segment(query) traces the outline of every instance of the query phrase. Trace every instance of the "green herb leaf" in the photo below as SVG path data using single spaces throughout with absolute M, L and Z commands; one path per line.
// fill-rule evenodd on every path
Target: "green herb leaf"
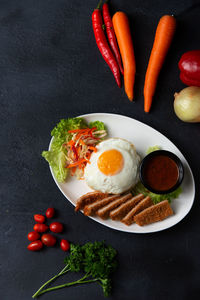
M 103 292 L 105 297 L 109 296 L 111 292 L 112 284 L 110 276 L 115 271 L 117 267 L 117 263 L 116 256 L 117 253 L 115 249 L 109 245 L 107 245 L 103 242 L 95 242 L 93 243 L 89 242 L 83 245 L 70 244 L 70 254 L 66 257 L 64 261 L 66 265 L 64 269 L 59 273 L 45 283 L 40 288 L 33 296 L 33 299 L 47 292 L 65 287 L 68 287 L 72 285 L 83 284 L 94 282 L 98 282 L 102 286 Z M 49 284 L 60 276 L 65 274 L 70 271 L 75 272 L 80 272 L 85 273 L 83 277 L 75 281 L 52 287 L 44 289 Z

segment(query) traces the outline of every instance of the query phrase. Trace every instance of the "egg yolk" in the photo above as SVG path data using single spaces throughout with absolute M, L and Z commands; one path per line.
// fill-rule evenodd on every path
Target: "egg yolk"
M 111 176 L 116 174 L 120 172 L 123 167 L 124 161 L 122 154 L 118 151 L 118 150 L 112 149 L 104 152 L 99 156 L 97 164 L 100 171 L 104 174 L 108 176 Z

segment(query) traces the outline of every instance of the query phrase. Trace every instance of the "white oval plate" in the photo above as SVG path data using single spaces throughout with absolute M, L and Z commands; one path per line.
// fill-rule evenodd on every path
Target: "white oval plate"
M 177 147 L 166 137 L 158 131 L 143 123 L 131 118 L 122 115 L 103 113 L 95 113 L 79 116 L 84 118 L 88 122 L 98 120 L 104 122 L 107 127 L 109 137 L 120 137 L 128 140 L 134 144 L 140 156 L 144 157 L 147 149 L 151 146 L 159 145 L 162 149 L 171 151 L 177 155 L 182 161 L 184 165 L 185 173 L 184 179 L 182 185 L 183 192 L 181 194 L 178 198 L 172 201 L 171 205 L 174 212 L 174 215 L 162 221 L 141 227 L 136 224 L 132 224 L 131 226 L 127 226 L 118 221 L 107 220 L 103 220 L 98 217 L 90 217 L 94 220 L 110 228 L 126 232 L 137 233 L 149 233 L 163 230 L 173 226 L 182 220 L 187 215 L 191 208 L 194 200 L 195 192 L 195 186 L 192 172 L 188 163 Z M 92 190 L 87 186 L 84 180 L 78 180 L 73 177 L 69 177 L 65 183 L 58 183 L 50 167 L 50 169 L 53 177 L 58 187 L 65 197 L 75 206 L 78 198 L 84 194 Z

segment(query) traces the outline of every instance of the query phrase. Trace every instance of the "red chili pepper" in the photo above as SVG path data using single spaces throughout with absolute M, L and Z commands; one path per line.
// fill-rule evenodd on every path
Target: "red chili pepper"
M 109 46 L 105 35 L 103 29 L 103 22 L 100 8 L 102 1 L 100 1 L 96 9 L 93 11 L 92 16 L 92 24 L 96 42 L 99 49 L 104 59 L 110 68 L 114 76 L 118 86 L 121 87 L 120 71 L 119 68 L 118 64 Z
M 117 62 L 119 66 L 120 72 L 121 70 L 122 75 L 124 75 L 124 73 L 122 65 L 120 53 L 118 47 L 116 38 L 115 33 L 113 27 L 112 19 L 109 11 L 108 0 L 103 5 L 103 18 L 106 29 L 107 36 L 112 50 L 115 55 Z
M 98 128 L 94 127 L 90 130 L 90 137 L 92 137 L 94 139 L 99 140 L 99 138 L 94 136 L 94 131 Z
M 79 157 L 78 156 L 77 150 L 76 149 L 74 145 L 72 146 L 72 150 L 75 156 L 75 160 L 77 161 Z
M 180 71 L 180 78 L 183 83 L 189 86 L 200 86 L 200 50 L 192 50 L 194 51 L 189 51 L 183 54 L 178 64 Z
M 93 131 L 97 130 L 96 126 L 95 128 L 94 126 L 92 129 L 91 127 L 90 133 L 93 133 Z

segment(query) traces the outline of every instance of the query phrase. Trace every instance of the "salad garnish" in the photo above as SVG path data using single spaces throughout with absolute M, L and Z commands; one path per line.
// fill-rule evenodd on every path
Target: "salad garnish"
M 64 182 L 69 174 L 74 175 L 79 179 L 83 179 L 84 169 L 88 162 L 93 151 L 97 151 L 96 146 L 107 134 L 106 128 L 103 122 L 98 121 L 90 122 L 88 125 L 83 118 L 69 118 L 67 119 L 62 119 L 56 126 L 52 131 L 51 134 L 54 137 L 52 141 L 51 146 L 49 151 L 43 151 L 42 155 L 48 162 L 52 168 L 54 174 L 56 178 L 59 182 Z
M 90 159 L 92 152 L 97 152 L 96 144 L 103 138 L 107 134 L 105 130 L 97 130 L 97 127 L 93 127 L 91 128 L 81 129 L 77 129 L 68 131 L 68 133 L 72 134 L 72 138 L 70 141 L 63 144 L 63 147 L 65 147 L 67 152 L 66 159 L 67 163 L 66 168 L 68 168 L 71 170 L 71 174 L 73 177 L 74 173 L 78 179 L 82 179 L 84 174 L 84 169 L 87 163 L 90 163 L 89 159 Z

